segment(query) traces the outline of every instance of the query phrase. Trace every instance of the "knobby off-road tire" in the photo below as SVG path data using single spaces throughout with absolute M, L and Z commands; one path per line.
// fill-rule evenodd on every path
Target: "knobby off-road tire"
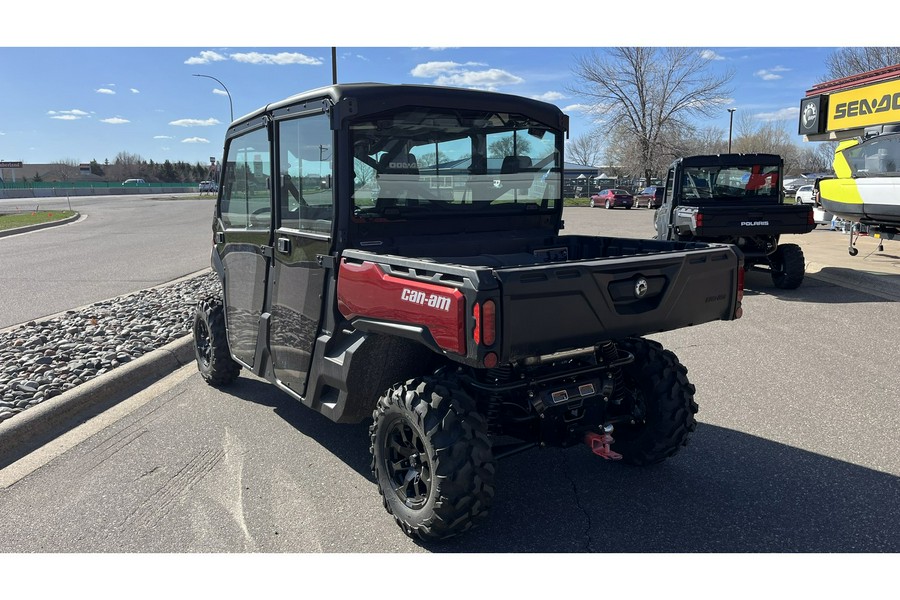
M 612 435 L 615 441 L 611 446 L 613 450 L 623 455 L 623 462 L 635 465 L 648 465 L 658 463 L 676 454 L 688 441 L 697 424 L 695 418 L 699 406 L 694 400 L 695 387 L 688 381 L 687 370 L 679 361 L 675 354 L 665 349 L 657 342 L 640 338 L 630 338 L 617 343 L 618 347 L 635 355 L 635 361 L 621 369 L 627 394 L 622 406 L 631 408 L 635 423 L 618 425 Z
M 772 279 L 775 286 L 782 289 L 797 289 L 801 284 L 805 275 L 805 259 L 801 248 L 793 243 L 779 246 L 769 258 Z
M 378 401 L 370 430 L 372 469 L 385 507 L 408 536 L 425 541 L 436 541 L 462 533 L 479 524 L 487 515 L 493 499 L 495 465 L 485 419 L 476 410 L 474 400 L 451 378 L 427 376 L 392 386 Z
M 199 372 L 206 382 L 215 387 L 225 386 L 235 381 L 242 367 L 231 358 L 228 347 L 223 305 L 219 298 L 213 297 L 200 301 L 195 309 L 194 320 L 192 329 L 194 338 L 195 354 Z

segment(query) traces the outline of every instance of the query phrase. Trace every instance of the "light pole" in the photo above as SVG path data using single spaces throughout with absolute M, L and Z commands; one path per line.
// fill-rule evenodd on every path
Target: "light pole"
M 220 84 L 223 88 L 228 96 L 230 109 L 231 122 L 235 121 L 234 120 L 233 107 L 232 98 L 227 88 L 221 81 L 214 77 L 208 75 L 198 74 L 193 74 L 193 76 L 198 77 L 202 77 L 212 79 Z
M 728 111 L 730 115 L 729 130 L 728 149 L 728 153 L 731 154 L 732 142 L 732 135 L 733 117 L 733 113 L 737 110 L 734 108 L 729 108 Z

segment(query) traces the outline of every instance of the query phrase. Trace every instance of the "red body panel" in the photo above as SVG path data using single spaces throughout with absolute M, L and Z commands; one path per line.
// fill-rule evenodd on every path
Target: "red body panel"
M 466 354 L 465 323 L 465 297 L 458 289 L 395 277 L 388 274 L 376 263 L 368 262 L 354 264 L 342 259 L 338 276 L 337 293 L 338 310 L 348 319 L 365 317 L 405 324 L 412 324 L 426 327 L 441 348 L 462 355 Z

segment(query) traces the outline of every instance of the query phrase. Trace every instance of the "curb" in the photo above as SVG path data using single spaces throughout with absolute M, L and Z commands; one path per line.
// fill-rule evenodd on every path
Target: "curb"
M 891 301 L 900 301 L 900 278 L 896 275 L 886 273 L 870 272 L 810 262 L 806 266 L 806 276 L 834 285 L 863 293 L 877 296 Z
M 67 218 L 49 222 L 26 226 L 15 228 L 0 230 L 0 237 L 4 237 L 43 229 L 56 226 L 63 225 L 76 221 L 81 218 L 81 214 L 76 211 L 74 215 Z
M 188 334 L 181 338 L 128 363 L 28 409 L 0 424 L 0 469 L 5 467 L 139 390 L 169 375 L 176 370 L 194 360 L 193 337 Z

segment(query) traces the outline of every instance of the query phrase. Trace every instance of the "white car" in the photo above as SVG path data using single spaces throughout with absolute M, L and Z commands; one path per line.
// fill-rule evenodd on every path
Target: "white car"
M 813 198 L 814 186 L 812 185 L 803 185 L 798 188 L 796 194 L 795 198 L 796 198 L 795 202 L 798 204 L 814 204 L 814 196 Z

